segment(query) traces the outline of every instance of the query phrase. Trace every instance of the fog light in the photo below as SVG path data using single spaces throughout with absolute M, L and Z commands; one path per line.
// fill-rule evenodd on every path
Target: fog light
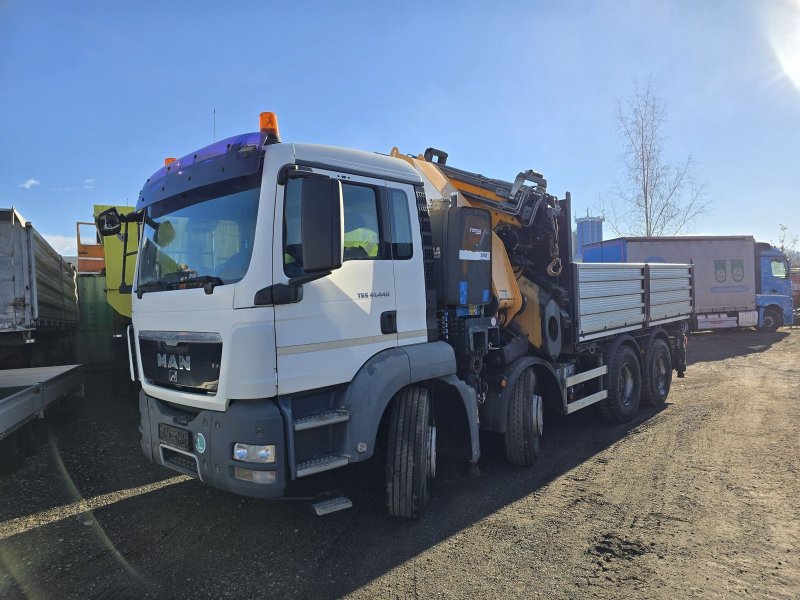
M 234 469 L 234 475 L 236 479 L 259 484 L 270 484 L 275 482 L 276 478 L 276 471 L 258 471 L 236 467 Z
M 241 443 L 235 443 L 233 450 L 233 458 L 239 461 L 255 463 L 275 463 L 275 445 L 252 445 Z

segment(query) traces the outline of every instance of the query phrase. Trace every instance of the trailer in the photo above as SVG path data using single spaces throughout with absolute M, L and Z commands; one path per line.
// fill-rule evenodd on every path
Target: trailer
M 33 368 L 0 370 L 0 468 L 16 461 L 24 454 L 34 431 L 34 425 L 41 419 L 58 403 L 68 396 L 83 396 L 83 369 L 81 365 L 64 365 Z
M 72 362 L 75 341 L 74 334 L 78 321 L 78 301 L 75 269 L 55 251 L 36 229 L 13 208 L 0 209 L 0 368 L 23 367 Z
M 629 262 L 657 264 L 668 262 L 692 263 L 694 270 L 694 284 L 695 302 L 694 326 L 699 329 L 708 329 L 755 326 L 764 331 L 773 331 L 783 325 L 791 325 L 793 320 L 793 307 L 789 277 L 789 264 L 785 254 L 769 244 L 756 242 L 752 236 L 672 236 L 668 237 L 625 237 L 591 243 L 583 247 L 583 260 L 587 263 Z

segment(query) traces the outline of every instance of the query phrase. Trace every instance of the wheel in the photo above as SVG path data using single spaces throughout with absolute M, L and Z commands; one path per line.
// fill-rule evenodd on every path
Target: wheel
M 779 327 L 783 325 L 783 319 L 781 313 L 772 308 L 765 308 L 762 325 L 758 330 L 765 332 L 775 332 Z
M 435 477 L 436 461 L 436 433 L 428 389 L 420 386 L 409 386 L 400 391 L 393 400 L 389 426 L 386 466 L 386 498 L 388 513 L 393 516 L 415 519 L 419 519 L 422 515 L 429 498 L 429 481 Z
M 534 369 L 529 367 L 518 378 L 512 390 L 508 411 L 508 422 L 505 434 L 505 449 L 508 462 L 515 465 L 528 466 L 533 464 L 540 453 L 540 440 L 543 429 L 543 423 L 542 398 L 536 392 L 536 378 Z
M 643 404 L 651 406 L 660 406 L 665 402 L 670 391 L 673 366 L 669 346 L 663 339 L 659 338 L 653 340 L 645 359 L 645 363 L 641 400 Z
M 626 345 L 621 345 L 617 350 L 611 362 L 608 375 L 608 397 L 599 404 L 601 412 L 608 421 L 615 422 L 623 422 L 632 418 L 638 409 L 640 401 L 642 377 L 640 363 L 637 355 L 631 347 Z

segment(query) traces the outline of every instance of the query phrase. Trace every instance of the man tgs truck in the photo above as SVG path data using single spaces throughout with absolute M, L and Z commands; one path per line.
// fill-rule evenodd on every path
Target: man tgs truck
M 141 448 L 147 459 L 230 492 L 261 498 L 282 496 L 289 481 L 385 455 L 386 505 L 390 514 L 417 519 L 423 512 L 436 471 L 437 447 L 462 438 L 464 456 L 473 466 L 480 458 L 479 428 L 502 434 L 509 462 L 530 466 L 538 455 L 544 409 L 568 413 L 595 404 L 610 421 L 632 419 L 641 403 L 656 405 L 666 401 L 674 369 L 681 376 L 686 368 L 684 324 L 692 312 L 691 266 L 684 264 L 581 265 L 570 262 L 570 201 L 549 194 L 542 174 L 525 170 L 509 183 L 448 166 L 446 153 L 432 148 L 417 157 L 393 151 L 390 156 L 334 147 L 280 142 L 275 114 L 262 113 L 260 131 L 227 139 L 177 159 L 169 159 L 143 186 L 135 212 L 122 216 L 113 208 L 97 216 L 97 226 L 104 235 L 124 235 L 128 223 L 141 223 L 129 335 L 132 376 L 140 379 Z M 346 498 L 315 505 L 318 514 L 347 506 Z

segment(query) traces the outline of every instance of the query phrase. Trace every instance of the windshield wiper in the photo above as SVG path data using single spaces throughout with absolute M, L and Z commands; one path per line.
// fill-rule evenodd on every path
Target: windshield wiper
M 140 284 L 136 290 L 137 296 L 140 300 L 144 293 L 151 291 L 164 291 L 168 290 L 179 289 L 184 285 L 201 284 L 206 294 L 212 294 L 215 287 L 219 285 L 224 285 L 224 281 L 219 277 L 207 275 L 206 275 L 171 281 L 161 279 Z M 191 287 L 201 287 L 199 285 Z
M 203 284 L 202 286 L 206 294 L 212 294 L 215 286 L 223 285 L 224 281 L 220 278 L 216 276 L 202 275 L 185 279 L 174 283 L 177 284 L 189 284 L 198 283 Z
M 143 293 L 150 291 L 162 291 L 170 289 L 170 283 L 162 279 L 152 281 L 139 284 L 136 291 L 137 297 L 141 300 Z

